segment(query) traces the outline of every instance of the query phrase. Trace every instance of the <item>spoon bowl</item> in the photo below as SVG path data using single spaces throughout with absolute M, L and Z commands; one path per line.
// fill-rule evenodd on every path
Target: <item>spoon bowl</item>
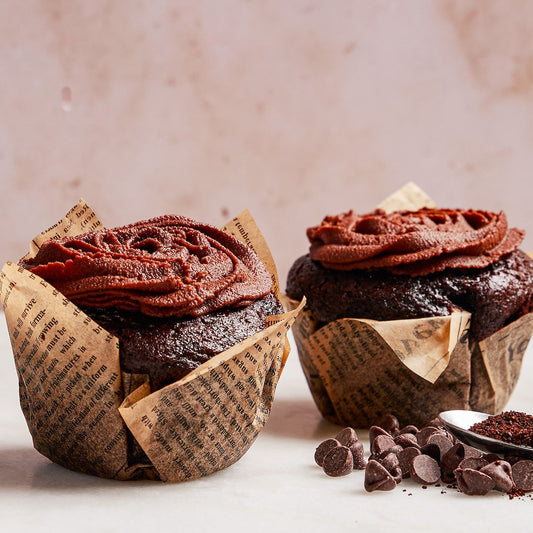
M 482 451 L 493 453 L 506 457 L 516 457 L 528 459 L 533 459 L 533 447 L 514 444 L 475 433 L 469 429 L 473 424 L 481 422 L 493 415 L 474 411 L 458 410 L 451 410 L 440 413 L 439 416 L 446 428 L 456 437 L 462 442 Z

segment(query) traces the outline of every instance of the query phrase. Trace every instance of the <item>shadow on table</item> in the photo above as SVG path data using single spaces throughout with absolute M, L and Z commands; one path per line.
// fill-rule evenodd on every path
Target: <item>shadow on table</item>
M 53 463 L 30 447 L 0 449 L 0 489 L 40 490 L 50 492 L 62 492 L 69 491 L 113 488 L 131 484 L 126 482 L 100 478 L 71 471 Z M 323 419 L 315 405 L 311 399 L 292 399 L 278 398 L 274 403 L 271 415 L 265 427 L 262 432 L 266 435 L 319 442 L 338 433 L 340 426 L 330 423 Z M 138 487 L 143 484 L 153 486 L 161 484 L 148 481 L 136 481 L 132 484 Z
M 282 398 L 274 401 L 272 412 L 268 421 L 263 430 L 263 433 L 285 438 L 290 438 L 315 441 L 319 442 L 327 438 L 334 437 L 343 427 L 329 422 L 322 417 L 314 403 L 311 399 L 286 399 Z M 356 429 L 360 439 L 368 439 L 368 429 Z
M 339 430 L 339 426 L 326 421 L 320 414 L 312 400 L 308 399 L 276 399 L 274 402 L 271 415 L 263 431 L 266 434 L 272 434 L 281 437 L 309 440 L 324 439 L 336 434 Z
M 23 490 L 40 490 L 48 492 L 59 491 L 86 490 L 97 486 L 98 488 L 113 487 L 122 482 L 100 478 L 74 472 L 57 465 L 53 463 L 32 448 L 0 449 L 0 489 Z

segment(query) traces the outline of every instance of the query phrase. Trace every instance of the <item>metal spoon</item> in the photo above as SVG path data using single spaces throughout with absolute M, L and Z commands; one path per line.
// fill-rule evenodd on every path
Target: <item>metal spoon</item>
M 472 425 L 486 419 L 491 415 L 484 413 L 474 411 L 458 410 L 451 410 L 440 413 L 439 416 L 446 428 L 460 440 L 465 443 L 480 450 L 508 457 L 510 456 L 533 459 L 533 447 L 522 445 L 518 445 L 481 435 L 469 430 Z

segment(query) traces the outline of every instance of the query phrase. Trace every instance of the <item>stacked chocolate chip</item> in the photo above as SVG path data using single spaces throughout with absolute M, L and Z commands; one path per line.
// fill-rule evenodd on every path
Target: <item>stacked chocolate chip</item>
M 317 464 L 322 467 L 326 474 L 333 477 L 337 477 L 349 474 L 352 470 L 357 469 L 361 470 L 365 468 L 366 464 L 364 457 L 364 450 L 363 445 L 359 440 L 357 434 L 353 428 L 347 427 L 339 432 L 335 438 L 326 439 L 317 447 L 314 457 Z
M 533 491 L 533 461 L 521 459 L 512 464 L 493 454 L 483 454 L 477 450 L 460 442 L 446 430 L 439 418 L 420 430 L 411 424 L 400 429 L 398 421 L 393 415 L 387 415 L 379 425 L 372 426 L 369 431 L 370 457 L 365 466 L 362 444 L 358 441 L 356 433 L 352 428 L 345 428 L 333 439 L 328 439 L 319 445 L 315 453 L 315 460 L 329 476 L 346 475 L 355 468 L 365 470 L 364 486 L 368 492 L 393 490 L 404 479 L 409 478 L 425 487 L 440 482 L 455 485 L 464 493 L 470 495 L 482 495 L 494 489 L 513 495 Z

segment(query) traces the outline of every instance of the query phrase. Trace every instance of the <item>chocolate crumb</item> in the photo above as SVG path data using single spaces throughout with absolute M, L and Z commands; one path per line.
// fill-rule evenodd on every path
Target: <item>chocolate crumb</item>
M 509 499 L 513 499 L 516 497 L 521 497 L 525 496 L 526 492 L 522 490 L 517 488 L 515 488 L 509 492 L 508 493 Z

